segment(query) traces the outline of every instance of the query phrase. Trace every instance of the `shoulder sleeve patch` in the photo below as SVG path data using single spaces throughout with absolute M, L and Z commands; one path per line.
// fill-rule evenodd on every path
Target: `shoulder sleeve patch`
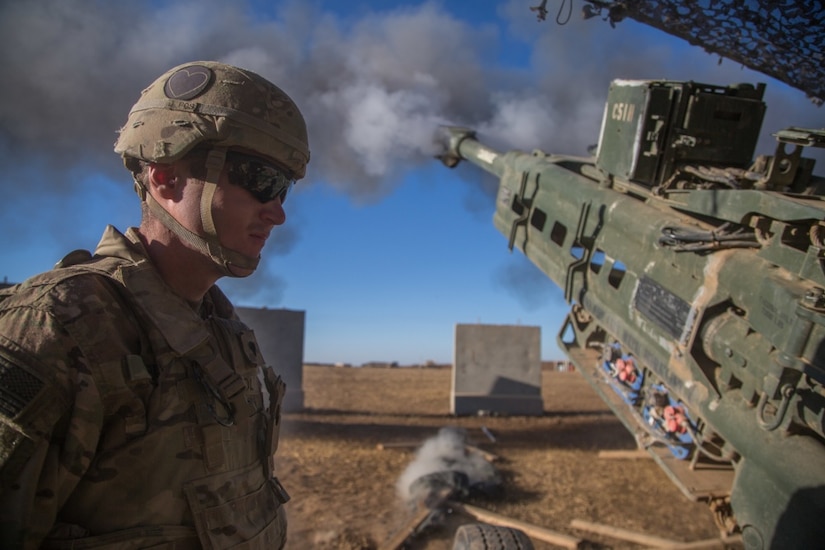
M 44 387 L 43 381 L 27 370 L 11 362 L 4 354 L 0 353 L 0 413 L 10 419 L 14 419 L 38 394 Z
M 38 414 L 32 415 L 31 411 L 37 408 L 36 401 L 50 398 L 47 386 L 41 378 L 19 364 L 17 359 L 7 353 L 7 350 L 0 349 L 0 489 L 4 490 L 16 483 L 17 477 L 34 451 L 36 443 L 37 430 L 32 430 L 27 421 L 32 416 L 53 420 L 48 415 Z

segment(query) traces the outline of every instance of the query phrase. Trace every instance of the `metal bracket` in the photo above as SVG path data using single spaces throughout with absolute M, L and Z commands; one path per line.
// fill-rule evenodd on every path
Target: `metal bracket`
M 590 202 L 583 204 L 580 213 L 575 235 L 574 244 L 582 247 L 582 257 L 577 259 L 568 266 L 566 275 L 564 296 L 566 301 L 570 304 L 573 291 L 573 280 L 574 272 L 589 262 L 591 253 L 590 247 L 585 247 L 583 243 L 584 237 L 584 230 L 591 206 Z
M 521 180 L 519 192 L 513 197 L 513 204 L 518 204 L 522 209 L 522 211 L 512 224 L 508 244 L 508 248 L 512 253 L 518 228 L 526 224 L 529 218 L 532 203 L 538 190 L 538 173 L 536 176 L 536 185 L 534 189 L 533 196 L 528 199 L 525 197 L 527 182 L 529 176 L 529 172 L 523 172 Z M 525 231 L 524 241 L 522 245 L 523 250 L 526 246 L 527 240 L 527 231 Z

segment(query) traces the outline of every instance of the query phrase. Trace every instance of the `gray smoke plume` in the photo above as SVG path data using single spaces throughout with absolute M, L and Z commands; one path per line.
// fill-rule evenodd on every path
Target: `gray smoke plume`
M 469 452 L 466 447 L 466 432 L 462 429 L 454 427 L 446 427 L 439 430 L 437 435 L 425 441 L 417 451 L 414 458 L 401 475 L 397 483 L 397 492 L 404 502 L 424 502 L 429 488 L 436 489 L 432 485 L 415 483 L 433 474 L 456 473 L 466 475 L 465 491 L 474 486 L 500 484 L 500 477 L 494 467 L 479 453 Z
M 211 59 L 243 66 L 273 81 L 294 97 L 308 120 L 312 157 L 303 186 L 321 182 L 334 187 L 360 202 L 378 201 L 391 190 L 402 174 L 433 161 L 432 131 L 440 123 L 471 125 L 490 146 L 582 155 L 596 141 L 609 82 L 614 78 L 672 78 L 724 84 L 752 79 L 731 63 L 721 65 L 698 49 L 687 55 L 662 49 L 660 33 L 639 31 L 640 26 L 629 20 L 612 29 L 602 22 L 573 20 L 566 26 L 537 22 L 526 0 L 506 0 L 498 7 L 499 25 L 472 24 L 473 7 L 464 6 L 468 19 L 458 19 L 436 2 L 411 1 L 353 18 L 338 17 L 314 2 L 298 1 L 265 4 L 214 0 L 107 2 L 100 0 L 5 0 L 0 3 L 0 59 L 4 83 L 0 90 L 0 166 L 3 170 L 4 201 L 0 202 L 0 232 L 15 236 L 14 247 L 48 236 L 60 249 L 85 242 L 101 230 L 86 223 L 96 207 L 83 197 L 104 197 L 112 223 L 120 227 L 136 223 L 139 213 L 129 178 L 111 147 L 141 89 L 170 67 L 188 61 Z M 766 133 L 789 125 L 825 127 L 825 112 L 808 106 L 802 93 L 771 83 Z M 505 68 L 506 47 L 532 50 L 529 67 Z M 287 250 L 301 230 L 280 236 L 278 250 Z M 271 277 L 255 275 L 247 285 L 280 284 Z M 489 179 L 475 174 L 474 178 L 490 189 Z M 56 220 L 44 202 L 61 211 Z

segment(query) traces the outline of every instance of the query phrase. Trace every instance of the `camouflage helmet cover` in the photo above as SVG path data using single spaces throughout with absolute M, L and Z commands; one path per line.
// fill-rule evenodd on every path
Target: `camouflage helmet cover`
M 207 142 L 219 147 L 246 149 L 271 160 L 289 170 L 296 179 L 303 177 L 309 158 L 307 131 L 303 116 L 294 101 L 281 89 L 255 73 L 222 63 L 201 61 L 189 63 L 172 68 L 145 89 L 132 109 L 115 145 L 115 151 L 125 157 L 131 157 L 151 162 L 170 163 L 180 158 L 198 145 Z

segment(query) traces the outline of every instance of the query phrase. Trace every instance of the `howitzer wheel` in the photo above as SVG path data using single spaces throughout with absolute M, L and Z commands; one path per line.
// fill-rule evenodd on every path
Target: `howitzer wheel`
M 529 538 L 524 532 L 518 529 L 481 523 L 462 525 L 456 532 L 454 539 L 453 550 L 533 550 L 534 546 Z

